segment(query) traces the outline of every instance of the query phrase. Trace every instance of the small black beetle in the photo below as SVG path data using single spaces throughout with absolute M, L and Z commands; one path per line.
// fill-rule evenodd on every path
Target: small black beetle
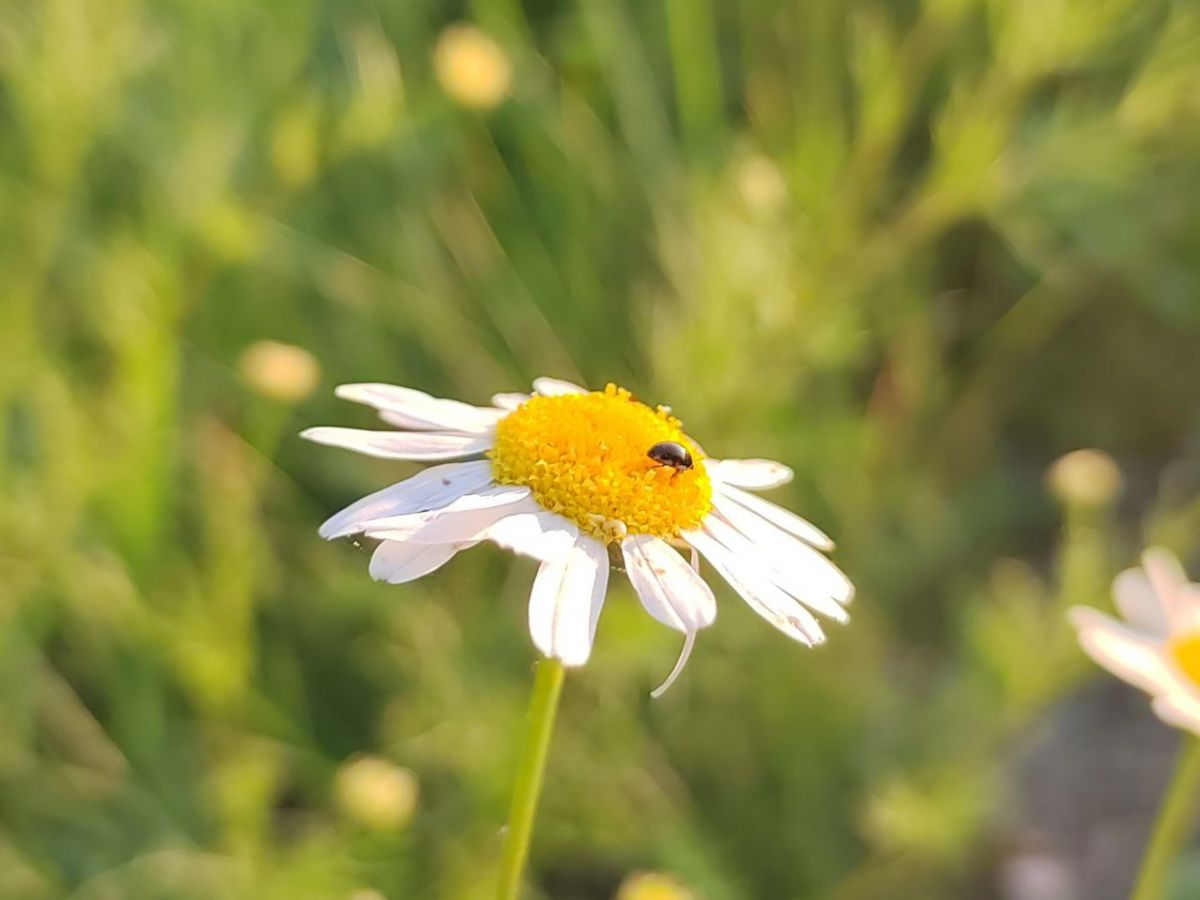
M 670 466 L 679 472 L 693 467 L 693 460 L 687 448 L 676 442 L 666 441 L 655 444 L 651 447 L 647 454 L 651 459 L 664 466 Z

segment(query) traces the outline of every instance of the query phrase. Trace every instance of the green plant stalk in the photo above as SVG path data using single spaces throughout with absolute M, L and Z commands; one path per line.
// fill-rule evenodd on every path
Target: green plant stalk
M 1163 900 L 1170 867 L 1188 836 L 1195 817 L 1197 802 L 1200 798 L 1200 738 L 1188 734 L 1181 749 L 1172 779 L 1164 796 L 1156 823 L 1141 865 L 1136 886 L 1130 900 Z
M 517 900 L 527 857 L 564 675 L 564 668 L 560 660 L 544 659 L 537 664 L 535 680 L 529 708 L 524 750 L 514 789 L 501 861 L 497 900 Z

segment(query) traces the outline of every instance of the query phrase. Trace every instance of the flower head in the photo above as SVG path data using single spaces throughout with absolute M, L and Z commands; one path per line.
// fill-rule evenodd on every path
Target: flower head
M 843 622 L 854 591 L 849 581 L 821 552 L 833 549 L 831 540 L 809 522 L 749 492 L 785 484 L 793 475 L 786 466 L 766 460 L 715 460 L 706 456 L 665 407 L 650 408 L 613 384 L 595 393 L 556 379 L 537 379 L 534 394 L 497 394 L 491 407 L 482 408 L 387 384 L 353 384 L 337 388 L 340 397 L 371 405 L 399 432 L 320 427 L 303 432 L 307 439 L 377 457 L 442 463 L 352 504 L 326 521 L 319 532 L 328 539 L 358 534 L 379 540 L 369 567 L 373 578 L 399 584 L 432 572 L 464 548 L 486 540 L 541 562 L 530 596 L 529 623 L 533 642 L 542 653 L 573 666 L 587 661 L 607 587 L 610 551 L 619 556 L 642 605 L 655 619 L 685 635 L 684 651 L 660 692 L 680 673 L 699 630 L 713 623 L 717 608 L 712 590 L 699 574 L 702 555 L 754 610 L 790 637 L 811 646 L 825 639 L 814 612 Z
M 1075 607 L 1067 612 L 1085 652 L 1104 668 L 1150 695 L 1156 715 L 1169 724 L 1200 734 L 1200 586 L 1188 581 L 1177 559 L 1167 550 L 1156 548 L 1144 552 L 1142 568 L 1123 571 L 1113 583 L 1113 597 L 1123 622 L 1088 607 Z
M 681 430 L 679 422 L 663 407 L 653 410 L 636 400 L 628 391 L 609 385 L 604 392 L 532 397 L 497 424 L 494 447 L 488 452 L 497 482 L 527 486 L 540 506 L 574 521 L 580 529 L 602 539 L 629 534 L 652 534 L 664 538 L 675 538 L 681 530 L 697 527 L 711 508 L 711 484 L 698 449 Z M 679 443 L 694 463 L 680 470 L 657 463 L 648 453 L 649 448 L 665 443 Z

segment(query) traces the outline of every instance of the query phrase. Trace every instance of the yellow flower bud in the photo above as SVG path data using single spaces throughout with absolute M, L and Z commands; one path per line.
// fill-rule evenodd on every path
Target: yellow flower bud
M 410 820 L 416 808 L 419 792 L 419 784 L 416 776 L 411 770 L 396 766 L 380 757 L 362 756 L 349 761 L 340 768 L 335 778 L 335 795 L 337 803 L 344 815 L 361 825 L 374 830 L 387 831 L 400 829 Z
M 1111 503 L 1123 487 L 1121 474 L 1114 460 L 1105 452 L 1093 449 L 1082 449 L 1068 453 L 1057 460 L 1047 472 L 1047 483 L 1053 493 L 1063 502 L 1070 505 L 1097 507 Z
M 622 882 L 617 891 L 616 900 L 695 900 L 695 895 L 671 875 L 657 872 L 635 872 L 627 876 Z
M 441 86 L 452 99 L 467 107 L 483 110 L 492 108 L 499 104 L 509 92 L 512 79 L 512 66 L 504 52 L 494 40 L 473 26 L 460 24 L 448 27 L 438 39 L 434 54 L 434 68 Z
M 310 394 L 317 385 L 320 377 L 320 368 L 315 358 L 301 347 L 271 340 L 263 340 L 254 343 L 244 351 L 240 359 L 240 371 L 249 384 L 260 394 L 285 403 L 297 402 Z

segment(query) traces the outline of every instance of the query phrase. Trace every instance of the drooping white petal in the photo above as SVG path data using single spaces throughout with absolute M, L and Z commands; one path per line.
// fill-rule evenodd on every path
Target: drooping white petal
M 381 418 L 397 427 L 416 430 L 457 431 L 472 433 L 482 433 L 493 427 L 504 414 L 494 409 L 477 407 L 459 401 L 437 398 L 415 389 L 380 383 L 341 384 L 335 391 L 338 397 L 371 406 L 380 411 Z
M 598 541 L 586 535 L 577 535 L 576 540 L 560 555 L 542 563 L 535 578 L 530 598 L 529 613 L 530 634 L 535 645 L 545 656 L 559 659 L 567 666 L 580 666 L 588 660 L 606 589 L 609 563 L 606 548 Z
M 369 564 L 369 573 L 373 579 L 394 584 L 408 583 L 432 572 L 442 566 L 460 550 L 470 544 L 421 544 L 385 540 L 376 547 Z
M 1193 694 L 1182 691 L 1175 691 L 1155 697 L 1152 703 L 1153 709 L 1160 719 L 1170 725 L 1200 734 L 1200 701 Z
M 1141 569 L 1129 569 L 1119 574 L 1113 583 L 1113 598 L 1118 609 L 1124 618 L 1135 626 L 1152 634 L 1164 637 L 1169 633 L 1169 624 L 1161 601 L 1146 575 Z
M 480 533 L 482 539 L 491 541 L 507 550 L 542 561 L 560 556 L 577 537 L 579 531 L 574 524 L 562 516 L 545 510 L 510 515 L 494 523 Z
M 658 621 L 685 634 L 710 625 L 716 618 L 716 601 L 711 588 L 681 555 L 660 539 L 651 535 L 639 534 L 628 536 L 620 542 L 627 574 L 644 608 Z
M 424 470 L 411 478 L 378 491 L 363 498 L 335 514 L 323 523 L 319 531 L 323 538 L 332 539 L 356 533 L 362 530 L 363 523 L 374 519 L 439 509 L 466 494 L 476 492 L 491 484 L 492 476 L 491 463 L 487 460 L 440 464 Z
M 472 456 L 490 449 L 493 441 L 491 435 L 436 432 L 403 433 L 322 426 L 302 431 L 300 437 L 322 444 L 347 449 L 377 458 L 422 461 L 444 460 Z
M 513 393 L 496 393 L 491 399 L 493 406 L 506 411 L 512 411 L 521 405 L 529 399 L 531 395 L 524 393 Z
M 786 531 L 800 538 L 818 549 L 828 551 L 834 549 L 834 542 L 819 529 L 811 523 L 790 511 L 730 484 L 718 482 L 713 482 L 713 495 L 720 494 L 732 500 Z
M 1076 627 L 1080 644 L 1088 655 L 1099 664 L 1124 680 L 1151 694 L 1159 694 L 1171 691 L 1180 685 L 1181 679 L 1167 659 L 1162 646 L 1150 637 L 1127 627 L 1095 609 L 1077 606 L 1068 610 L 1068 618 Z
M 672 686 L 684 669 L 694 647 L 697 631 L 688 631 L 685 636 L 684 643 L 675 665 L 669 675 L 658 687 L 651 691 L 651 697 L 655 699 L 659 698 Z
M 853 600 L 854 588 L 848 578 L 828 559 L 809 545 L 727 499 L 714 495 L 715 516 L 709 530 L 727 547 L 736 554 L 758 559 L 760 566 L 770 571 L 772 580 L 781 588 L 815 610 L 842 622 L 848 621 L 848 616 L 842 607 Z
M 763 459 L 728 459 L 722 460 L 706 459 L 704 465 L 711 477 L 726 484 L 753 490 L 762 490 L 780 486 L 792 481 L 794 474 L 790 468 L 779 462 Z
M 757 613 L 789 637 L 810 646 L 824 642 L 824 635 L 819 624 L 810 612 L 757 571 L 753 565 L 740 559 L 706 531 L 683 531 L 681 536 L 697 549 L 714 568 Z
M 439 509 L 371 520 L 362 524 L 363 533 L 373 538 L 421 543 L 462 543 L 482 540 L 484 532 L 495 523 L 508 516 L 538 510 L 537 504 L 529 495 L 529 489 L 521 486 L 494 486 L 472 494 L 467 494 Z
M 539 377 L 533 381 L 533 387 L 538 394 L 545 396 L 556 396 L 588 393 L 587 389 L 561 379 L 546 377 Z

